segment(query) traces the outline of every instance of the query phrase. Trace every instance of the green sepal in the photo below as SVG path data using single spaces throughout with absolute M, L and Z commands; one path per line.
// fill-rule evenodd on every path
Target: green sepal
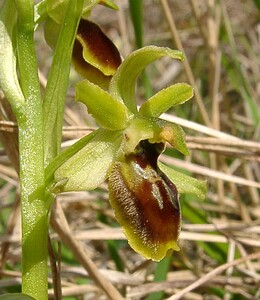
M 106 129 L 113 130 L 119 130 L 125 128 L 129 117 L 128 115 L 128 111 L 125 105 L 112 97 L 109 93 L 102 89 L 98 86 L 92 83 L 87 80 L 85 80 L 78 83 L 76 87 L 76 99 L 87 105 L 88 111 L 95 119 L 100 126 Z
M 17 65 L 15 51 L 14 35 L 16 24 L 16 10 L 15 6 L 14 1 L 5 1 L 1 8 L 0 15 L 0 55 L 1 59 L 0 68 L 0 87 L 3 91 L 6 97 L 12 106 L 14 111 L 21 106 L 25 102 L 24 97 L 20 87 L 16 69 Z
M 139 111 L 140 114 L 144 116 L 157 117 L 168 110 L 173 106 L 181 104 L 189 100 L 193 95 L 193 88 L 189 84 L 183 83 L 178 83 L 160 91 L 145 102 L 142 105 Z
M 129 124 L 124 132 L 125 140 L 125 145 L 124 149 L 125 153 L 132 153 L 141 140 L 145 140 L 148 139 L 150 143 L 165 143 L 167 142 L 173 146 L 178 151 L 185 155 L 190 155 L 186 145 L 185 140 L 185 134 L 183 130 L 180 126 L 161 119 L 155 118 L 143 118 L 137 117 L 128 122 Z
M 66 149 L 53 159 L 45 169 L 45 173 L 46 185 L 48 187 L 53 184 L 54 178 L 54 174 L 57 169 L 69 159 L 84 147 L 92 140 L 101 129 L 98 129 L 87 135 L 82 138 Z
M 207 191 L 206 181 L 196 179 L 187 175 L 177 171 L 170 167 L 158 161 L 158 166 L 168 177 L 176 186 L 177 189 L 180 194 L 195 194 L 198 198 L 203 199 L 204 199 Z
M 135 98 L 135 86 L 137 78 L 147 65 L 160 58 L 166 56 L 176 59 L 183 60 L 184 58 L 182 52 L 168 48 L 164 47 L 150 46 L 146 46 L 134 52 L 127 57 L 120 66 L 113 77 L 110 85 L 109 89 L 112 95 L 118 99 L 121 99 L 126 105 L 132 113 L 137 113 L 137 108 Z
M 114 132 L 102 129 L 99 129 L 98 131 L 88 144 L 77 152 L 70 158 L 63 163 L 54 173 L 54 179 L 56 183 L 63 181 L 65 182 L 65 186 L 59 188 L 62 191 L 72 191 L 93 190 L 106 180 L 109 168 L 116 156 L 122 140 L 122 131 L 114 131 Z

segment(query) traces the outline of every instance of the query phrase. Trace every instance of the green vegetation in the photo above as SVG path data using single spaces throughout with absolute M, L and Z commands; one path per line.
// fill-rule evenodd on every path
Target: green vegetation
M 259 0 L 202 1 L 201 7 L 198 1 L 153 1 L 149 0 L 123 1 L 44 0 L 39 2 L 20 0 L 0 0 L 0 228 L 1 258 L 0 299 L 59 299 L 82 299 L 85 295 L 90 299 L 145 299 L 150 300 L 169 299 L 256 299 L 260 297 L 259 280 L 260 238 L 259 187 L 260 116 L 259 103 L 259 38 L 257 34 L 259 18 Z M 142 199 L 158 198 L 157 206 L 170 202 L 177 207 L 178 199 L 169 180 L 177 187 L 182 215 L 182 230 L 178 239 L 179 220 L 172 221 L 168 213 L 158 227 L 159 216 L 149 203 L 142 214 L 133 207 L 123 212 L 124 202 L 139 194 Z M 159 232 L 160 245 L 154 242 L 154 236 L 139 233 L 147 226 L 142 221 L 155 219 L 151 232 Z M 158 186 L 168 187 L 173 195 L 170 201 L 156 192 Z M 173 243 L 168 244 L 168 232 L 177 229 Z M 145 192 L 140 187 L 149 186 L 154 193 Z M 131 220 L 138 217 L 142 220 L 134 225 Z M 176 217 L 181 211 L 170 208 Z M 105 32 L 117 47 L 104 37 Z M 95 29 L 94 39 L 87 35 Z M 82 16 L 86 19 L 84 24 L 79 20 Z M 167 147 L 162 154 L 163 143 Z

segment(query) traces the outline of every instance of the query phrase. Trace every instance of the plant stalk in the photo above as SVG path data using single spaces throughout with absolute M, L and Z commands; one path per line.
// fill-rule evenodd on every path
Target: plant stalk
M 18 64 L 20 75 L 20 82 L 25 101 L 23 111 L 17 117 L 19 132 L 20 173 L 22 211 L 22 292 L 39 300 L 48 298 L 47 293 L 47 240 L 48 224 L 47 211 L 45 201 L 44 151 L 43 150 L 43 124 L 42 103 L 37 69 L 37 65 L 33 39 L 34 29 L 33 15 L 34 1 L 16 0 L 15 2 L 18 14 L 17 35 Z

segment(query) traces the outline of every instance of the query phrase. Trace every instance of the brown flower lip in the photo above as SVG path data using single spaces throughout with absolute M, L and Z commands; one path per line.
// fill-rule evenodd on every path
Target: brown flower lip
M 163 144 L 150 144 L 147 140 L 140 143 L 136 153 L 132 153 L 125 157 L 125 162 L 118 162 L 114 164 L 109 178 L 110 198 L 111 205 L 115 209 L 115 213 L 119 223 L 122 225 L 131 246 L 138 252 L 146 256 L 159 261 L 167 252 L 171 248 L 178 250 L 177 242 L 180 230 L 181 217 L 178 196 L 178 192 L 174 184 L 168 178 L 165 174 L 161 172 L 157 166 L 157 160 L 159 155 L 163 148 Z M 160 251 L 160 257 L 156 255 Z

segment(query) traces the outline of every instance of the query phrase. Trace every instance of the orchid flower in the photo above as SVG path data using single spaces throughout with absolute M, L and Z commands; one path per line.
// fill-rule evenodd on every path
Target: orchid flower
M 191 86 L 185 83 L 178 83 L 160 91 L 142 104 L 139 110 L 135 98 L 135 87 L 137 78 L 147 65 L 164 56 L 168 56 L 174 59 L 183 60 L 182 52 L 166 48 L 151 46 L 147 46 L 130 54 L 122 63 L 113 75 L 107 91 L 86 79 L 78 83 L 76 87 L 76 99 L 86 105 L 89 113 L 94 117 L 100 128 L 80 140 L 71 147 L 65 150 L 62 154 L 49 168 L 54 174 L 54 180 L 60 191 L 64 192 L 71 191 L 93 190 L 100 186 L 108 178 L 109 198 L 117 220 L 122 227 L 131 247 L 146 258 L 159 261 L 173 250 L 180 250 L 177 243 L 180 232 L 181 214 L 179 202 L 179 193 L 193 193 L 200 197 L 204 197 L 205 189 L 205 183 L 176 171 L 157 161 L 167 142 L 184 155 L 190 154 L 185 143 L 184 132 L 180 126 L 160 119 L 160 115 L 172 107 L 184 103 L 193 96 L 193 90 Z

